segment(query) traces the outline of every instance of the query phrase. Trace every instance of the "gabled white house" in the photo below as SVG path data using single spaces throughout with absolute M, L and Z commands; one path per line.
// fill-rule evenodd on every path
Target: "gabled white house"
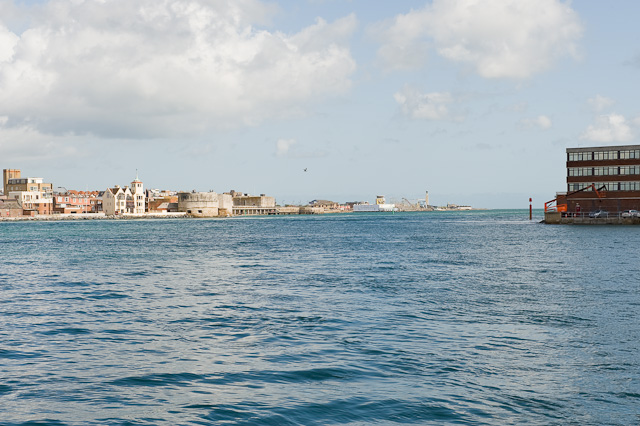
M 134 214 L 145 214 L 145 194 L 143 188 L 143 183 L 136 177 L 131 184 L 131 188 L 127 187 L 122 188 L 118 185 L 112 188 L 107 188 L 103 195 L 103 202 L 102 207 L 105 215 L 118 215 L 127 213 Z

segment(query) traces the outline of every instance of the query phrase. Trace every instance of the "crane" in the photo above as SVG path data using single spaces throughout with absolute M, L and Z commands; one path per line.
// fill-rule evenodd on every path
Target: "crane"
M 606 189 L 606 185 L 603 185 L 597 189 L 594 183 L 581 189 L 567 193 L 565 197 L 567 198 L 570 196 L 580 192 L 585 191 L 592 188 L 599 200 L 605 196 L 601 192 Z M 553 198 L 555 199 L 549 201 L 545 203 L 545 211 L 552 211 L 567 212 L 567 204 L 553 205 L 557 200 L 557 198 Z

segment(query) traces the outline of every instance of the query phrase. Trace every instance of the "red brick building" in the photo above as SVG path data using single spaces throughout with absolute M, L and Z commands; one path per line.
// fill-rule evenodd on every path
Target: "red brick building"
M 54 202 L 53 210 L 55 213 L 66 214 L 88 213 L 95 212 L 98 194 L 98 191 L 88 192 L 71 190 L 66 193 L 58 193 L 53 196 L 53 204 Z
M 566 149 L 567 185 L 566 192 L 557 194 L 557 202 L 558 210 L 570 213 L 585 213 L 600 209 L 613 213 L 631 209 L 640 210 L 640 145 L 570 148 Z

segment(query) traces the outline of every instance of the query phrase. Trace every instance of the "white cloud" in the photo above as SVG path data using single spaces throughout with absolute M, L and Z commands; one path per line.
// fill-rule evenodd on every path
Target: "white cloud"
M 445 92 L 422 93 L 407 86 L 401 92 L 397 92 L 394 97 L 400 108 L 402 114 L 413 119 L 437 120 L 460 119 L 453 116 L 449 106 L 455 101 L 451 93 Z
M 342 94 L 350 88 L 355 65 L 347 43 L 357 24 L 354 15 L 330 23 L 321 20 L 293 35 L 258 28 L 272 15 L 272 8 L 258 0 L 230 0 L 213 2 L 204 0 L 139 0 L 134 2 L 121 0 L 87 1 L 57 0 L 31 10 L 29 28 L 18 34 L 7 30 L 0 16 L 0 114 L 8 117 L 7 126 L 27 126 L 40 132 L 51 134 L 93 134 L 105 137 L 140 137 L 177 136 L 197 134 L 209 128 L 256 124 L 264 120 L 296 114 L 306 105 L 324 97 Z
M 387 22 L 372 26 L 369 31 L 372 37 L 380 42 L 381 45 L 377 53 L 378 59 L 382 66 L 388 70 L 407 70 L 419 68 L 426 62 L 429 44 L 424 38 L 425 32 L 423 25 L 420 12 L 412 12 L 406 15 L 399 15 L 391 22 Z
M 308 159 L 311 158 L 320 158 L 328 156 L 328 152 L 323 149 L 317 149 L 309 150 L 307 146 L 301 146 L 296 139 L 279 139 L 276 143 L 276 156 L 282 158 Z
M 14 50 L 20 38 L 0 24 L 0 64 L 3 64 L 12 60 L 14 54 Z
M 626 142 L 633 139 L 633 133 L 624 116 L 617 114 L 610 114 L 597 117 L 595 125 L 590 125 L 585 132 L 581 135 L 581 139 L 597 142 Z
M 297 142 L 296 140 L 292 139 L 279 139 L 276 144 L 276 156 L 281 157 L 286 157 L 290 150 Z
M 433 44 L 440 55 L 452 61 L 470 64 L 484 78 L 525 78 L 549 68 L 554 60 L 565 55 L 576 56 L 576 43 L 582 34 L 582 26 L 577 15 L 568 4 L 557 0 L 436 0 L 421 10 L 414 10 L 378 26 L 374 29 L 383 42 L 378 52 L 378 58 L 390 69 L 414 68 L 423 64 L 429 43 Z
M 72 157 L 76 158 L 83 155 L 81 147 L 86 141 L 79 138 L 64 136 L 54 136 L 44 135 L 27 126 L 19 126 L 7 128 L 2 125 L 6 123 L 5 117 L 0 117 L 0 158 L 6 161 L 10 159 L 14 164 L 40 162 L 46 162 L 57 161 Z
M 532 119 L 526 119 L 522 121 L 522 122 L 525 127 L 535 127 L 539 128 L 543 130 L 549 130 L 552 126 L 552 121 L 547 115 L 541 115 L 537 117 Z
M 593 98 L 588 99 L 588 103 L 591 107 L 595 111 L 599 112 L 614 105 L 614 100 L 600 95 L 597 95 Z

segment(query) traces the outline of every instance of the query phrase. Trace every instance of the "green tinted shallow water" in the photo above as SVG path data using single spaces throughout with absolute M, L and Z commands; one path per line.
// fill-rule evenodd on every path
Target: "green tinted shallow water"
M 620 226 L 577 227 L 547 226 L 528 221 L 528 211 L 451 212 L 248 218 L 225 220 L 157 220 L 0 223 L 0 424 L 384 424 L 636 424 L 640 418 L 640 321 L 637 314 L 640 303 L 640 228 Z

